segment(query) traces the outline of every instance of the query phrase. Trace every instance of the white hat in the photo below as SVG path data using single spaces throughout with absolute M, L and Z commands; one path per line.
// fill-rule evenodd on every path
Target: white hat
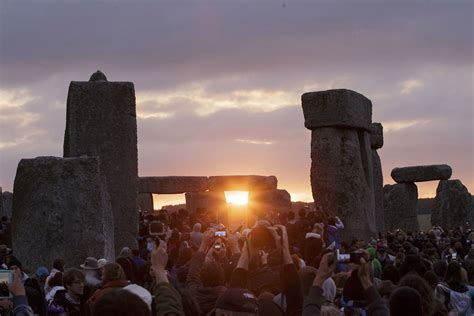
M 152 297 L 150 292 L 146 289 L 136 284 L 130 284 L 122 288 L 136 295 L 142 299 L 148 306 L 151 310 Z

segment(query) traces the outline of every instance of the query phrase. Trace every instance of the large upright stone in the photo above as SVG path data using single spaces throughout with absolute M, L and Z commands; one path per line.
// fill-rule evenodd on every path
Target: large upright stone
M 341 89 L 318 92 L 306 93 L 302 96 L 303 111 L 305 118 L 305 126 L 312 130 L 311 149 L 311 181 L 313 197 L 317 206 L 321 206 L 328 213 L 340 216 L 344 223 L 346 228 L 342 231 L 344 239 L 362 238 L 367 239 L 376 235 L 373 166 L 370 140 L 371 106 L 371 101 L 360 94 L 350 90 Z
M 381 162 L 380 157 L 377 150 L 383 147 L 383 127 L 381 123 L 372 123 L 370 126 L 370 141 L 372 150 L 372 154 L 374 183 L 375 212 L 375 218 L 377 231 L 385 231 L 384 214 L 384 206 L 383 175 Z
M 0 188 L 0 216 L 4 216 L 3 198 L 3 191 L 1 186 Z
M 13 248 L 16 257 L 20 259 L 24 266 L 32 270 L 39 266 L 50 266 L 53 258 L 63 258 L 69 266 L 78 266 L 87 256 L 103 257 L 113 261 L 114 255 L 113 216 L 110 201 L 101 172 L 99 161 L 98 157 L 65 158 L 49 157 L 40 157 L 33 159 L 22 159 L 18 166 L 14 184 L 14 191 L 13 204 L 14 210 L 12 222 Z
M 381 162 L 380 157 L 375 149 L 372 149 L 372 154 L 374 185 L 375 212 L 375 217 L 376 227 L 377 231 L 385 231 L 384 208 L 384 196 L 383 179 L 383 175 Z
M 12 211 L 13 209 L 12 205 L 13 197 L 13 193 L 6 191 L 2 193 L 3 199 L 3 214 L 10 220 L 12 217 Z
M 136 111 L 134 87 L 132 82 L 108 82 L 104 75 L 99 72 L 93 75 L 90 82 L 80 82 L 74 81 L 70 83 L 67 103 L 66 126 L 64 144 L 64 157 L 99 156 L 102 172 L 105 176 L 114 214 L 115 226 L 115 248 L 117 252 L 123 247 L 137 247 L 136 239 L 138 223 L 138 176 Z
M 246 175 L 234 175 L 232 176 L 213 176 L 209 177 L 209 190 L 214 191 L 240 191 L 263 190 L 269 190 L 276 189 L 278 182 L 276 176 L 268 176 Z
M 435 199 L 431 214 L 431 221 L 432 225 L 437 225 L 442 227 L 445 229 L 452 229 L 460 226 L 464 226 L 466 222 L 469 222 L 470 226 L 474 226 L 474 207 L 471 195 L 467 189 L 460 180 L 443 180 L 439 182 Z
M 153 195 L 150 193 L 140 193 L 139 196 L 139 206 L 141 211 L 144 212 L 151 212 L 154 210 L 154 206 Z
M 417 216 L 417 207 L 418 195 L 417 186 L 413 183 L 402 183 L 404 184 L 386 185 L 384 188 L 385 199 L 384 203 L 385 211 L 385 229 L 389 231 L 393 231 L 397 229 L 401 229 L 405 231 L 414 231 L 419 230 L 419 226 Z
M 292 210 L 291 197 L 287 190 L 275 189 L 274 190 L 254 191 L 249 192 L 249 205 L 250 211 L 254 214 L 261 212 L 269 214 L 287 213 Z
M 193 192 L 206 191 L 208 187 L 208 177 L 192 176 L 164 176 L 160 177 L 139 177 L 139 192 L 142 193 L 170 194 L 177 194 L 189 192 Z
M 448 180 L 452 174 L 452 170 L 450 166 L 445 164 L 439 165 L 433 165 L 415 166 L 398 168 L 394 168 L 391 173 L 392 178 L 398 183 L 415 182 L 419 182 L 435 180 Z

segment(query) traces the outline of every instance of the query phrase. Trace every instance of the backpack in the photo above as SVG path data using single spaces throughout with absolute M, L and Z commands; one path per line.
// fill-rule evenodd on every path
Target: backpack
M 471 303 L 471 299 L 469 295 L 469 291 L 463 292 L 457 292 L 449 288 L 446 284 L 441 283 L 436 286 L 436 292 L 442 294 L 443 301 L 445 305 L 448 309 L 449 313 L 454 313 L 458 315 L 465 315 Z

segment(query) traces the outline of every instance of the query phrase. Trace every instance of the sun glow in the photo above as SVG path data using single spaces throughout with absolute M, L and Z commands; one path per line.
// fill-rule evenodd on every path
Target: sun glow
M 248 191 L 225 191 L 225 195 L 227 203 L 237 205 L 246 205 L 248 202 Z

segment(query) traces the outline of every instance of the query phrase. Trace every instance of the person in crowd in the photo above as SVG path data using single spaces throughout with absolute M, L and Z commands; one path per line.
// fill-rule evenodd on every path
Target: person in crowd
M 190 235 L 190 237 L 191 247 L 194 249 L 199 249 L 202 239 L 202 231 L 201 233 L 202 225 L 199 223 L 195 223 L 193 227 L 193 229 Z
M 65 290 L 64 286 L 63 285 L 63 273 L 59 271 L 54 274 L 53 277 L 49 278 L 47 283 L 46 285 L 49 290 L 48 291 L 45 296 L 47 305 L 49 305 L 53 300 L 55 295 L 58 290 Z
M 455 315 L 472 315 L 472 300 L 474 297 L 474 288 L 467 285 L 467 274 L 466 272 L 457 261 L 451 261 L 447 267 L 445 276 L 443 282 L 438 283 L 435 289 L 435 295 L 446 307 L 449 313 L 455 313 Z
M 326 230 L 326 244 L 330 245 L 330 244 L 334 242 L 335 244 L 335 249 L 339 249 L 340 248 L 341 238 L 340 230 L 344 229 L 344 225 L 338 216 L 334 216 L 336 217 L 330 217 L 328 220 L 328 224 Z M 358 247 L 358 249 L 360 248 L 362 247 Z
M 128 285 L 129 283 L 122 268 L 119 264 L 115 263 L 107 263 L 102 269 L 102 286 L 94 292 L 92 296 L 88 299 L 87 303 L 90 309 L 92 310 L 95 303 L 106 293 L 120 289 Z
M 84 263 L 80 265 L 80 267 L 85 277 L 85 284 L 87 288 L 86 292 L 90 293 L 94 293 L 95 289 L 99 288 L 101 284 L 100 273 L 100 269 L 98 265 L 98 260 L 94 257 L 87 257 L 84 262 Z
M 19 275 L 22 282 L 25 288 L 26 295 L 29 303 L 35 314 L 37 314 L 41 316 L 46 315 L 46 302 L 44 297 L 43 292 L 39 283 L 36 279 L 30 277 L 23 271 L 21 262 L 17 258 L 12 258 L 7 262 L 7 266 L 9 270 L 13 271 L 14 274 Z
M 48 284 L 49 284 L 49 280 L 54 277 L 56 273 L 61 272 L 61 276 L 64 272 L 65 268 L 65 263 L 63 259 L 58 258 L 53 261 L 53 267 L 50 272 L 48 276 L 45 281 L 44 289 L 44 293 L 47 294 L 51 289 Z
M 88 314 L 88 310 L 86 304 L 86 298 L 84 294 L 85 286 L 85 275 L 81 270 L 74 268 L 70 268 L 65 271 L 63 278 L 65 290 L 58 290 L 55 295 L 53 300 L 48 307 L 48 315 L 53 316 L 55 315 L 60 316 L 64 315 L 73 316 L 83 316 Z

